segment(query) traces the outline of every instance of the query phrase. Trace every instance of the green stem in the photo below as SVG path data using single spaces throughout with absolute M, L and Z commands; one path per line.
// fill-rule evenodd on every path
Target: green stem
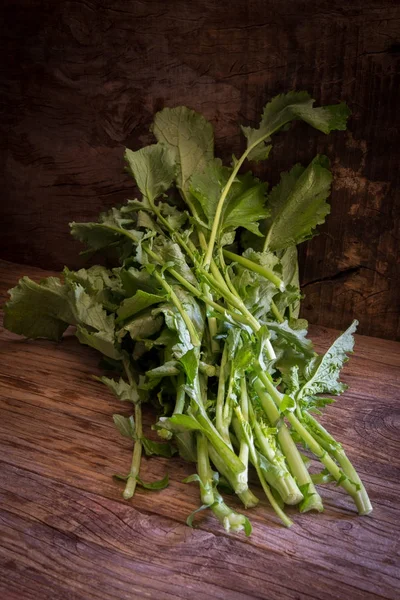
M 225 398 L 225 370 L 227 362 L 227 346 L 225 343 L 224 347 L 221 360 L 219 372 L 219 378 L 217 395 L 216 406 L 216 428 L 223 438 L 223 410 Z
M 197 447 L 197 467 L 199 476 L 202 483 L 201 490 L 201 499 L 203 504 L 208 505 L 212 505 L 214 501 L 214 495 L 212 485 L 212 475 L 208 453 L 208 443 L 206 437 L 200 432 L 196 433 Z
M 135 429 L 136 439 L 133 452 L 130 471 L 123 494 L 124 499 L 129 499 L 134 495 L 137 483 L 137 477 L 139 476 L 142 451 L 142 415 L 140 402 L 135 403 Z M 130 384 L 134 386 L 134 381 L 132 375 L 129 361 L 127 359 L 123 359 L 124 368 Z
M 197 333 L 191 320 L 189 316 L 183 307 L 179 299 L 172 288 L 160 274 L 154 271 L 153 275 L 169 295 L 173 303 L 181 315 L 188 329 L 193 346 L 198 347 L 201 343 Z
M 324 465 L 338 483 L 346 490 L 356 503 L 357 493 L 357 488 L 338 466 L 325 449 L 324 450 L 293 413 L 287 413 L 286 418 L 310 450 Z M 265 373 L 261 373 L 259 376 L 278 408 L 281 402 L 281 396 Z
M 277 437 L 291 472 L 301 490 L 307 488 L 306 501 L 300 505 L 300 509 L 303 513 L 309 510 L 316 510 L 320 512 L 324 509 L 321 498 L 316 489 L 312 481 L 309 473 L 302 459 L 298 449 L 292 438 L 288 429 L 281 416 L 277 407 L 265 385 L 266 380 L 271 383 L 261 368 L 258 372 L 259 379 L 255 382 L 254 387 L 256 391 L 262 407 L 271 425 L 278 428 Z M 273 386 L 274 391 L 280 396 Z
M 243 417 L 247 422 L 249 419 L 249 406 L 247 390 L 246 378 L 243 373 L 240 383 L 240 390 L 241 394 L 240 399 L 240 406 Z M 249 447 L 246 440 L 242 437 L 240 443 L 239 459 L 242 461 L 246 468 L 246 472 L 248 472 L 249 451 Z
M 285 290 L 285 285 L 283 281 L 271 270 L 252 261 L 251 260 L 224 249 L 223 252 L 224 256 L 228 258 L 232 261 L 236 262 L 240 264 L 246 268 L 262 276 L 270 281 L 282 292 Z
M 180 372 L 177 378 L 177 391 L 176 402 L 173 414 L 182 414 L 184 409 L 185 403 L 185 397 L 186 395 L 184 387 L 185 379 L 184 373 Z
M 259 447 L 262 455 L 266 457 L 272 468 L 268 472 L 270 479 L 267 478 L 267 473 L 264 472 L 268 483 L 277 490 L 285 504 L 292 505 L 296 505 L 302 501 L 304 497 L 297 485 L 295 480 L 287 468 L 284 456 L 277 446 L 277 442 L 272 446 L 268 438 L 265 436 L 259 423 L 255 417 L 252 405 L 249 405 L 250 413 L 250 422 L 252 427 Z
M 369 514 L 372 510 L 372 506 L 366 490 L 356 470 L 347 456 L 341 445 L 331 435 L 309 412 L 305 411 L 303 413 L 306 425 L 308 421 L 312 427 L 309 431 L 311 435 L 316 438 L 320 445 L 328 452 L 329 452 L 342 468 L 345 475 L 352 481 L 357 484 L 360 488 L 353 497 L 357 507 L 359 514 L 364 515 Z M 314 432 L 315 428 L 320 434 L 318 437 Z
M 272 299 L 271 301 L 271 311 L 275 317 L 278 322 L 282 323 L 286 320 L 284 318 L 279 311 L 274 301 Z
M 252 437 L 250 437 L 251 433 L 250 426 L 246 427 L 244 419 L 239 406 L 236 406 L 234 410 L 239 422 L 241 426 L 242 434 L 248 444 L 250 456 L 265 494 L 271 505 L 284 524 L 289 527 L 293 524 L 289 517 L 283 511 L 275 499 L 260 467 L 257 454 Z

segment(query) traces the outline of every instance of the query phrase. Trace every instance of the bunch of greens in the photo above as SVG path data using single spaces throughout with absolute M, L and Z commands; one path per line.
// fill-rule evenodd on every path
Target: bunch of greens
M 339 372 L 353 349 L 354 322 L 322 356 L 317 354 L 307 336 L 307 322 L 299 317 L 300 294 L 296 245 L 312 237 L 329 212 L 327 201 L 332 180 L 327 157 L 318 155 L 306 167 L 297 164 L 268 192 L 268 185 L 243 168 L 245 161 L 267 160 L 275 133 L 288 131 L 293 120 L 302 120 L 323 133 L 345 129 L 349 111 L 345 104 L 314 108 L 314 102 L 306 92 L 293 92 L 276 97 L 266 105 L 258 128 L 242 127 L 248 145 L 242 155 L 226 166 L 214 154 L 213 128 L 202 116 L 185 107 L 167 108 L 156 114 L 152 128 L 157 142 L 136 152 L 125 150 L 126 165 L 140 192 L 140 197 L 101 215 L 97 223 L 71 223 L 71 234 L 94 252 L 104 252 L 115 268 L 96 266 L 75 272 L 65 269 L 62 280 L 51 277 L 37 284 L 25 276 L 13 290 L 6 308 L 5 327 L 28 338 L 60 339 L 69 325 L 75 326 L 78 340 L 103 354 L 103 366 L 115 376 L 99 378 L 121 401 L 133 404 L 134 416 L 113 415 L 119 432 L 134 441 L 133 460 L 125 481 L 124 499 L 132 497 L 138 484 L 153 490 L 168 486 L 168 478 L 147 484 L 140 477 L 141 454 L 170 456 L 175 453 L 196 464 L 196 473 L 187 479 L 200 485 L 201 509 L 210 508 L 226 530 L 252 532 L 248 518 L 230 509 L 221 496 L 222 490 L 237 494 L 246 508 L 255 506 L 259 501 L 249 486 L 249 473 L 255 473 L 268 500 L 284 525 L 292 525 L 283 505 L 298 505 L 300 512 L 324 509 L 315 484 L 334 482 L 344 488 L 353 499 L 360 515 L 373 510 L 364 486 L 340 445 L 314 417 L 347 387 L 339 381 Z M 141 405 L 145 402 L 154 403 L 158 415 L 154 427 L 161 441 L 154 442 L 143 434 Z M 304 447 L 323 465 L 320 472 L 311 476 L 307 459 L 297 448 Z

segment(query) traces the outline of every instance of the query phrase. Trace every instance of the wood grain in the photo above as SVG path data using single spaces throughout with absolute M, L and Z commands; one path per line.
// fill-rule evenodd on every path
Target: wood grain
M 353 112 L 349 131 L 326 137 L 298 123 L 288 137 L 278 135 L 269 164 L 257 171 L 274 185 L 280 172 L 298 161 L 309 162 L 318 151 L 329 154 L 336 180 L 332 197 L 332 214 L 320 237 L 301 247 L 302 282 L 306 298 L 302 314 L 311 322 L 344 329 L 355 316 L 360 318 L 360 333 L 400 340 L 399 318 L 400 300 L 398 247 L 400 218 L 399 115 L 400 5 L 395 0 L 355 1 L 248 0 L 244 2 L 163 0 L 80 0 L 59 3 L 42 0 L 4 0 L 0 52 L 2 59 L 0 147 L 3 193 L 0 244 L 0 256 L 9 260 L 51 268 L 82 265 L 78 245 L 69 238 L 68 223 L 72 220 L 93 220 L 99 212 L 134 195 L 133 184 L 123 172 L 122 154 L 125 146 L 135 149 L 152 141 L 148 131 L 154 112 L 164 107 L 185 104 L 203 113 L 215 126 L 218 153 L 227 159 L 243 145 L 237 123 L 256 123 L 266 100 L 275 94 L 295 88 L 309 90 L 321 104 L 347 100 Z
M 132 502 L 122 501 L 120 485 L 111 479 L 114 472 L 126 472 L 130 459 L 130 446 L 113 428 L 111 413 L 124 410 L 114 397 L 90 377 L 98 373 L 98 354 L 78 344 L 71 331 L 60 344 L 43 341 L 26 341 L 4 330 L 0 333 L 0 597 L 5 600 L 27 599 L 78 600 L 166 599 L 201 599 L 336 600 L 385 598 L 395 600 L 399 594 L 399 522 L 400 464 L 399 441 L 400 344 L 357 335 L 356 352 L 343 376 L 352 388 L 328 411 L 323 421 L 344 444 L 366 484 L 375 508 L 371 516 L 358 518 L 348 497 L 334 486 L 321 488 L 326 508 L 322 515 L 290 513 L 296 523 L 289 531 L 280 525 L 266 502 L 247 512 L 253 523 L 253 535 L 248 539 L 241 535 L 227 535 L 208 513 L 200 514 L 195 530 L 184 525 L 186 517 L 199 503 L 197 487 L 181 483 L 193 470 L 193 466 L 179 459 L 152 458 L 143 461 L 142 478 L 149 480 L 159 478 L 169 471 L 171 485 L 160 493 L 138 489 Z M 50 273 L 0 261 L 0 296 L 4 299 L 8 288 L 24 273 L 37 280 Z M 316 326 L 311 331 L 319 349 L 326 347 L 336 332 Z M 145 410 L 145 426 L 148 431 L 154 415 Z M 255 492 L 262 498 L 261 490 L 255 485 Z

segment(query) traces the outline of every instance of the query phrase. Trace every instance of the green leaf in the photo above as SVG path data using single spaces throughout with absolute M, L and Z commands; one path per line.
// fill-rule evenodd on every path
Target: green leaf
M 302 242 L 315 235 L 315 228 L 324 222 L 326 216 L 330 211 L 330 207 L 326 200 L 330 193 L 332 177 L 329 167 L 329 162 L 326 157 L 318 155 L 305 170 L 301 165 L 295 165 L 289 173 L 282 173 L 280 183 L 274 187 L 268 198 L 268 206 L 271 210 L 271 215 L 266 222 L 267 232 L 265 246 L 274 251 L 284 249 Z
M 139 401 L 139 395 L 136 386 L 131 385 L 123 379 L 121 378 L 117 381 L 104 376 L 102 377 L 95 377 L 95 379 L 101 382 L 107 386 L 114 394 L 119 400 L 124 401 L 135 403 Z
M 300 308 L 300 288 L 299 273 L 298 254 L 296 246 L 290 246 L 282 252 L 280 257 L 280 261 L 282 268 L 282 278 L 286 288 L 290 287 L 290 289 L 294 288 L 298 291 L 296 300 L 290 305 L 291 314 L 292 318 L 298 319 Z
M 195 510 L 187 517 L 186 522 L 187 525 L 192 528 L 193 526 L 193 521 L 196 514 L 206 509 L 210 508 L 210 505 L 208 505 L 204 504 Z
M 169 478 L 168 473 L 165 477 L 159 480 L 152 482 L 146 482 L 141 479 L 138 477 L 136 478 L 139 485 L 146 489 L 153 490 L 158 490 L 165 489 L 169 484 Z
M 180 457 L 189 462 L 196 462 L 197 460 L 196 441 L 194 433 L 191 431 L 187 431 L 183 432 L 174 434 L 174 440 L 176 444 Z
M 170 188 L 175 175 L 175 163 L 174 156 L 170 149 L 162 144 L 155 144 L 143 148 L 135 152 L 126 148 L 124 157 L 128 166 L 128 170 L 134 178 L 142 194 L 151 202 L 152 202 Z
M 122 359 L 122 354 L 115 345 L 114 335 L 110 332 L 99 331 L 93 333 L 88 331 L 86 328 L 77 326 L 76 336 L 81 343 L 92 347 L 111 359 L 115 359 L 117 360 Z
M 279 408 L 281 412 L 294 412 L 296 408 L 296 403 L 294 399 L 289 396 L 289 395 L 285 394 L 283 397 Z
M 133 267 L 126 269 L 121 269 L 119 274 L 123 288 L 127 296 L 134 296 L 137 291 L 140 290 L 154 294 L 159 294 L 161 290 L 159 285 L 152 275 L 148 273 L 146 269 L 139 270 Z
M 70 223 L 71 235 L 95 251 L 110 248 L 115 249 L 121 258 L 125 258 L 132 254 L 134 246 L 140 243 L 144 235 L 143 232 L 136 231 L 134 221 L 130 218 L 126 218 L 122 210 L 114 208 L 107 213 L 101 214 L 98 222 L 77 223 L 75 222 Z
M 118 331 L 117 337 L 120 341 L 126 334 L 128 332 L 132 340 L 145 340 L 159 331 L 163 324 L 163 319 L 161 315 L 154 315 L 152 311 L 148 311 L 139 315 L 134 319 L 125 324 L 123 328 Z
M 184 255 L 181 249 L 177 243 L 175 243 L 168 239 L 159 237 L 155 241 L 153 248 L 154 252 L 162 259 L 164 265 L 167 264 L 172 267 L 184 278 L 195 287 L 199 288 L 198 282 L 187 263 Z
M 257 235 L 261 235 L 258 226 L 258 221 L 267 217 L 269 212 L 265 207 L 265 197 L 267 185 L 254 178 L 250 172 L 246 174 L 238 176 L 230 189 L 224 204 L 220 222 L 220 238 L 224 232 L 235 230 L 238 227 L 243 227 Z M 207 167 L 203 173 L 195 173 L 191 179 L 190 192 L 199 202 L 207 219 L 208 229 L 212 228 L 219 199 L 232 171 L 229 167 L 224 167 L 219 159 L 214 159 Z
M 166 145 L 173 154 L 177 168 L 176 183 L 185 193 L 189 186 L 189 180 L 194 173 L 203 171 L 208 163 L 213 158 L 214 146 L 213 130 L 211 124 L 201 115 L 186 107 L 182 106 L 174 108 L 166 108 L 156 114 L 153 126 L 153 131 L 158 141 Z
M 258 161 L 267 158 L 271 148 L 269 144 L 271 135 L 281 129 L 292 120 L 303 120 L 313 127 L 326 134 L 333 130 L 345 130 L 347 121 L 350 112 L 345 103 L 317 108 L 313 108 L 314 101 L 307 92 L 299 92 L 293 91 L 286 94 L 279 95 L 272 99 L 264 108 L 259 128 L 242 127 L 243 132 L 247 139 L 247 147 L 254 146 L 247 158 Z
M 185 372 L 190 383 L 193 382 L 197 374 L 199 367 L 199 357 L 198 353 L 195 348 L 193 348 L 187 352 L 178 359 L 183 368 Z
M 133 416 L 127 417 L 117 414 L 113 414 L 113 420 L 116 427 L 120 434 L 125 437 L 136 440 L 135 425 Z
M 276 285 L 261 275 L 238 264 L 234 266 L 235 276 L 231 278 L 233 283 L 250 312 L 258 319 L 265 320 L 271 308 L 271 302 L 277 291 Z M 275 272 L 279 277 L 279 260 L 272 252 L 256 252 L 250 248 L 243 253 L 243 257 L 259 265 Z
M 326 393 L 336 395 L 340 394 L 348 387 L 338 381 L 340 372 L 344 364 L 348 359 L 348 354 L 353 352 L 354 342 L 353 334 L 355 333 L 358 323 L 356 319 L 345 332 L 335 341 L 324 355 L 312 358 L 306 367 L 304 374 L 306 382 L 298 393 L 298 399 L 304 398 L 310 396 L 320 393 Z
M 167 362 L 146 372 L 146 376 L 150 379 L 159 378 L 178 375 L 180 372 L 177 361 L 167 361 Z
M 287 321 L 282 322 L 284 323 L 272 322 L 267 323 L 269 330 L 277 334 L 278 338 L 278 343 L 283 343 L 288 344 L 306 356 L 311 357 L 315 355 L 313 345 L 311 340 L 307 339 L 307 330 L 295 330 L 291 328 Z
M 40 283 L 36 283 L 27 277 L 23 277 L 13 289 L 9 290 L 10 299 L 5 306 L 4 328 L 29 338 L 45 338 L 56 341 L 60 340 L 68 325 L 76 322 L 68 298 L 66 286 L 62 284 L 58 278 L 52 277 L 45 279 Z
M 112 335 L 114 331 L 114 315 L 108 315 L 101 304 L 94 298 L 88 294 L 80 284 L 73 284 L 68 291 L 68 296 L 75 318 L 75 322 L 80 325 L 94 329 L 107 334 Z
M 124 300 L 121 304 L 117 312 L 118 317 L 116 322 L 118 323 L 127 319 L 142 311 L 152 305 L 165 301 L 165 295 L 154 294 L 139 290 L 135 294 L 135 295 Z
M 147 456 L 155 455 L 169 458 L 176 453 L 176 449 L 168 443 L 162 443 L 151 440 L 145 437 L 142 437 L 141 440 L 144 449 Z
M 158 425 L 162 428 L 166 429 L 175 433 L 179 433 L 187 431 L 193 431 L 202 430 L 202 428 L 195 418 L 188 415 L 176 414 L 169 418 L 165 417 L 161 417 L 159 420 Z

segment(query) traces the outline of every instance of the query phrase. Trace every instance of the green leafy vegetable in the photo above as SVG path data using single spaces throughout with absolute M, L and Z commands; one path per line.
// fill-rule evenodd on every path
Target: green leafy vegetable
M 351 497 L 361 515 L 373 510 L 362 481 L 339 443 L 314 417 L 347 388 L 340 380 L 340 371 L 353 349 L 356 320 L 322 356 L 317 354 L 307 336 L 307 322 L 299 317 L 301 296 L 296 245 L 312 237 L 329 212 L 328 198 L 332 181 L 328 158 L 319 155 L 306 167 L 295 165 L 267 195 L 268 183 L 241 169 L 246 161 L 266 159 L 271 149 L 273 134 L 288 129 L 290 122 L 301 119 L 323 133 L 344 129 L 349 112 L 345 104 L 315 108 L 307 92 L 292 92 L 278 96 L 266 105 L 258 128 L 243 127 L 248 148 L 228 166 L 215 156 L 212 126 L 200 115 L 185 107 L 166 108 L 155 115 L 153 131 L 158 143 L 125 154 L 128 172 L 133 176 L 140 196 L 101 215 L 96 223 L 71 223 L 71 234 L 88 247 L 88 252 L 104 252 L 111 267 L 95 266 L 74 272 L 65 267 L 62 280 L 51 277 L 37 284 L 25 276 L 12 291 L 5 309 L 5 328 L 27 337 L 59 341 L 69 325 L 75 327 L 77 340 L 102 354 L 101 366 L 118 378 L 96 377 L 134 414 L 112 416 L 118 432 L 134 444 L 129 474 L 115 476 L 124 482 L 123 498 L 131 499 L 138 485 L 149 490 L 163 490 L 169 483 L 168 475 L 149 484 L 141 478 L 142 455 L 159 458 L 158 463 L 176 454 L 196 465 L 197 472 L 185 481 L 198 484 L 201 504 L 186 520 L 191 527 L 196 513 L 208 509 L 227 531 L 252 533 L 248 518 L 228 506 L 220 493 L 224 491 L 235 493 L 247 509 L 260 502 L 249 486 L 255 477 L 276 515 L 289 528 L 293 523 L 284 511 L 285 505 L 297 505 L 300 511 L 323 510 L 323 502 L 314 484 L 339 484 Z M 142 407 L 147 401 L 158 413 L 153 427 L 161 441 L 150 439 L 143 424 Z M 323 466 L 319 474 L 313 475 L 297 444 L 306 447 Z

